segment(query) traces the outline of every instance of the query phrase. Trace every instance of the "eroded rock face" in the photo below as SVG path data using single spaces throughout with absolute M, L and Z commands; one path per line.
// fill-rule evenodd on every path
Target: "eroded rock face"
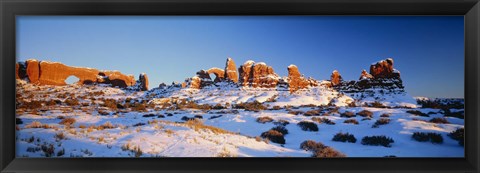
M 208 74 L 212 74 L 212 72 L 215 76 L 214 82 L 220 82 L 224 80 L 224 76 L 225 74 L 224 70 L 221 69 L 216 67 L 212 67 L 214 68 L 209 68 L 211 69 L 207 70 Z
M 139 75 L 140 86 L 140 90 L 143 91 L 147 91 L 148 89 L 149 82 L 148 80 L 148 76 L 144 73 L 143 73 Z
M 253 76 L 252 69 L 253 65 L 255 62 L 250 60 L 248 61 L 247 61 L 242 65 L 238 68 L 239 76 L 239 84 L 242 86 L 248 86 L 250 85 L 250 81 L 252 74 Z
M 359 78 L 359 80 L 363 80 L 372 79 L 375 78 L 365 70 L 362 70 L 361 74 Z
M 251 86 L 255 88 L 259 87 L 262 88 L 275 88 L 278 82 L 279 78 L 280 77 L 276 74 L 271 66 L 267 66 L 265 63 L 261 62 L 254 64 L 252 70 L 251 82 Z
M 238 74 L 237 70 L 236 65 L 232 58 L 227 58 L 226 65 L 224 72 L 225 79 L 232 82 L 237 83 L 238 81 Z
M 39 62 L 37 60 L 31 59 L 26 61 L 26 75 L 27 75 L 30 82 L 34 84 L 38 84 L 40 75 L 40 71 Z
M 334 70 L 331 75 L 331 80 L 332 86 L 338 86 L 343 81 L 342 77 L 338 71 L 336 70 Z
M 392 58 L 387 58 L 386 60 L 382 60 L 375 63 L 370 66 L 370 74 L 375 78 L 400 78 L 400 73 L 396 70 L 393 68 L 394 62 Z
M 79 79 L 78 84 L 82 84 L 103 83 L 110 84 L 115 87 L 116 86 L 124 88 L 135 84 L 135 78 L 131 75 L 125 75 L 117 71 L 100 71 L 96 69 L 90 68 L 78 67 L 74 67 L 68 66 L 58 62 L 54 62 L 31 60 L 27 60 L 25 64 L 26 77 L 28 77 L 29 81 L 34 84 L 45 85 L 66 85 L 65 81 L 68 77 L 73 76 L 77 77 Z M 19 70 L 19 77 L 22 78 L 21 73 L 22 66 L 20 63 Z
M 310 84 L 311 83 L 310 81 L 303 78 L 298 70 L 298 67 L 292 64 L 293 65 L 288 66 L 288 81 L 289 91 L 292 93 L 300 89 L 307 88 Z
M 20 67 L 18 63 L 16 63 L 16 70 L 15 75 L 16 73 L 16 79 L 20 79 L 19 74 L 19 69 Z

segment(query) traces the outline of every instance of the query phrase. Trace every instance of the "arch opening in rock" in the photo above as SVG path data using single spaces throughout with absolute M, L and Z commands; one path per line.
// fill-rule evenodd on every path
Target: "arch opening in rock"
M 77 83 L 81 80 L 79 78 L 73 75 L 70 76 L 65 79 L 65 83 L 69 85 L 74 84 L 79 84 Z

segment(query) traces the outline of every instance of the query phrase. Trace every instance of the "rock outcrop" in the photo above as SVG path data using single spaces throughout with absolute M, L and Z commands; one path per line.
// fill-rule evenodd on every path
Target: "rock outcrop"
M 232 58 L 228 57 L 230 58 L 227 58 L 226 64 L 224 72 L 224 76 L 226 80 L 236 83 L 238 82 L 238 74 L 237 70 L 236 65 Z
M 330 80 L 331 80 L 332 86 L 338 86 L 343 81 L 342 77 L 338 71 L 336 70 L 334 70 L 331 75 Z
M 372 79 L 375 78 L 365 70 L 362 70 L 361 74 L 359 78 L 359 80 L 363 80 Z
M 386 60 L 382 60 L 371 65 L 370 68 L 370 74 L 375 78 L 400 78 L 400 73 L 396 70 L 393 68 L 394 62 L 392 58 L 387 58 Z
M 300 89 L 308 88 L 306 87 L 310 86 L 310 84 L 309 80 L 306 80 L 300 73 L 297 66 L 292 64 L 293 65 L 289 65 L 287 69 L 288 69 L 288 84 L 290 93 L 292 93 Z
M 211 69 L 207 70 L 208 74 L 212 74 L 212 72 L 215 76 L 214 82 L 219 82 L 224 81 L 225 76 L 224 78 L 225 73 L 224 70 L 216 67 L 212 67 L 214 68 L 209 68 Z
M 267 66 L 266 64 L 262 62 L 256 63 L 253 61 L 249 60 L 239 67 L 239 82 L 241 86 L 247 86 L 256 88 L 260 87 L 261 88 L 275 88 L 280 78 L 274 71 L 272 67 L 271 66 Z
M 38 61 L 39 60 L 30 59 L 25 62 L 25 77 L 27 77 L 31 83 L 41 85 L 66 85 L 65 81 L 68 77 L 73 76 L 77 77 L 79 80 L 76 84 L 84 84 L 101 83 L 110 84 L 115 87 L 116 86 L 123 88 L 134 85 L 136 81 L 132 75 L 125 75 L 117 71 L 101 71 L 93 68 L 75 67 L 68 66 L 58 62 Z M 18 74 L 19 78 L 22 78 L 22 63 L 17 63 L 19 66 Z
M 140 90 L 142 91 L 146 91 L 148 90 L 149 80 L 148 82 L 148 77 L 145 73 L 141 73 L 139 76 Z

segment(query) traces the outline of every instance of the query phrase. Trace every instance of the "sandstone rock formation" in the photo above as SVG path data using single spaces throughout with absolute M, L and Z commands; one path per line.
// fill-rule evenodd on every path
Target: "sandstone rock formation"
M 337 70 L 334 70 L 331 75 L 330 81 L 331 79 L 332 86 L 336 86 L 340 84 L 343 80 L 341 75 L 340 74 Z
M 96 69 L 90 68 L 78 67 L 74 67 L 68 66 L 58 62 L 38 61 L 39 60 L 30 59 L 25 62 L 25 69 L 26 76 L 31 83 L 41 85 L 66 85 L 65 81 L 68 77 L 73 76 L 77 77 L 79 79 L 78 84 L 84 84 L 101 83 L 110 84 L 115 87 L 116 86 L 123 88 L 134 85 L 136 81 L 132 75 L 125 75 L 117 71 L 100 71 Z M 18 74 L 19 78 L 22 78 L 22 63 L 17 63 L 19 66 Z
M 359 78 L 359 80 L 373 79 L 374 77 L 365 70 L 362 70 L 361 74 Z
M 16 79 L 20 79 L 19 74 L 19 70 L 20 66 L 17 62 L 16 64 L 16 70 L 15 75 L 16 73 Z
M 272 67 L 271 66 L 267 66 L 266 64 L 262 62 L 256 63 L 253 61 L 249 60 L 239 67 L 239 82 L 241 86 L 248 86 L 256 88 L 258 87 L 265 88 L 275 88 L 280 78 L 279 77 L 274 71 Z
M 212 72 L 215 76 L 214 82 L 220 82 L 224 80 L 224 76 L 225 74 L 224 70 L 216 67 L 212 67 L 214 68 L 209 68 L 211 69 L 207 70 L 208 74 L 212 74 Z
M 303 78 L 298 70 L 298 67 L 292 64 L 293 65 L 289 65 L 287 69 L 288 69 L 288 81 L 289 91 L 292 93 L 300 89 L 307 88 L 310 84 L 309 80 L 304 79 L 304 76 Z
M 382 60 L 371 65 L 370 68 L 370 74 L 375 78 L 400 78 L 400 73 L 396 70 L 393 68 L 394 62 L 392 58 L 387 58 L 386 60 Z
M 236 83 L 238 82 L 238 74 L 237 70 L 236 65 L 232 58 L 227 58 L 226 64 L 224 72 L 224 77 L 229 81 Z
M 239 76 L 239 82 L 241 86 L 249 86 L 250 82 L 251 81 L 249 81 L 252 75 L 252 69 L 253 65 L 255 62 L 250 60 L 248 61 L 247 61 L 242 65 L 238 68 Z
M 148 77 L 145 73 L 141 73 L 139 76 L 140 88 L 141 91 L 146 91 L 148 90 L 149 80 L 148 82 Z

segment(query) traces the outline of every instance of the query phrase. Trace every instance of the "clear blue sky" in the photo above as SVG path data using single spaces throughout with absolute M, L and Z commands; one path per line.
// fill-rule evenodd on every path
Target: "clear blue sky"
M 191 77 L 199 70 L 214 67 L 224 68 L 226 57 L 232 57 L 238 66 L 247 60 L 262 61 L 273 67 L 276 73 L 282 76 L 287 76 L 287 65 L 296 64 L 305 76 L 317 79 L 329 79 L 331 72 L 337 68 L 345 80 L 357 80 L 362 69 L 369 69 L 370 64 L 379 60 L 391 57 L 395 59 L 395 68 L 399 70 L 407 91 L 414 96 L 441 97 L 464 97 L 464 20 L 463 16 L 344 16 L 225 16 L 221 17 L 207 16 L 129 16 L 95 16 L 91 17 L 65 16 L 19 16 L 17 20 L 17 60 L 22 61 L 32 58 L 43 60 L 58 61 L 68 65 L 90 67 L 106 70 L 118 70 L 126 74 L 134 74 L 137 79 L 140 73 L 145 72 L 149 77 L 151 89 L 162 82 L 182 81 L 186 78 Z

